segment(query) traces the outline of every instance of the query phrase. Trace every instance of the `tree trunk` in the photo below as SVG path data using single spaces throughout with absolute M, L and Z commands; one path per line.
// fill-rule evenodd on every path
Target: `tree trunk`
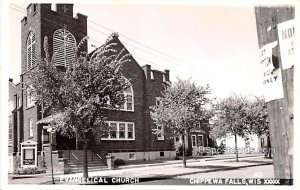
M 84 154 L 83 167 L 83 177 L 88 178 L 88 168 L 87 153 L 87 142 L 85 139 L 83 147 Z
M 76 132 L 75 136 L 76 146 L 76 150 L 79 150 L 78 140 L 78 136 Z
M 53 135 L 51 131 L 50 134 L 50 157 L 51 169 L 52 183 L 53 184 L 55 184 L 55 182 L 53 174 L 53 166 L 52 151 L 53 150 L 52 143 L 52 135 Z
M 183 133 L 182 137 L 183 145 L 183 167 L 186 168 L 186 163 L 185 150 L 185 136 Z
M 235 144 L 236 158 L 236 162 L 239 162 L 238 158 L 238 154 L 237 141 L 237 134 L 235 134 Z
M 271 145 L 270 137 L 268 134 L 267 138 L 267 142 L 268 154 L 268 158 L 271 159 L 272 158 L 272 154 Z

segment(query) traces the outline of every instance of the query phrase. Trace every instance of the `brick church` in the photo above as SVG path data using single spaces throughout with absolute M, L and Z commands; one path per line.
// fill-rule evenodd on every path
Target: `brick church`
M 53 149 L 53 161 L 56 172 L 70 173 L 72 169 L 71 162 L 78 163 L 82 160 L 82 154 L 80 150 L 76 150 L 76 139 L 70 139 L 57 132 L 49 133 L 46 122 L 40 122 L 41 120 L 46 121 L 43 117 L 41 106 L 37 105 L 27 93 L 25 87 L 28 80 L 28 71 L 42 59 L 45 55 L 43 48 L 44 37 L 48 36 L 50 57 L 54 57 L 56 65 L 63 66 L 68 66 L 75 58 L 74 48 L 80 41 L 83 37 L 87 36 L 87 16 L 78 13 L 74 19 L 73 14 L 73 4 L 56 4 L 56 10 L 51 10 L 51 4 L 30 4 L 27 8 L 27 15 L 21 20 L 21 68 L 20 83 L 14 84 L 12 80 L 9 81 L 9 103 L 10 107 L 9 118 L 9 155 L 11 163 L 11 171 L 15 166 L 17 157 L 20 158 L 21 166 L 38 166 L 40 157 L 45 157 L 46 165 L 49 166 L 50 148 L 50 141 L 52 141 Z M 131 87 L 123 93 L 130 98 L 126 100 L 121 110 L 110 110 L 109 124 L 110 128 L 113 132 L 107 138 L 102 138 L 95 136 L 91 141 L 88 154 L 89 162 L 95 162 L 94 166 L 104 166 L 106 161 L 105 157 L 109 153 L 117 158 L 127 161 L 159 159 L 171 159 L 175 158 L 175 144 L 174 140 L 167 140 L 162 134 L 153 134 L 152 129 L 156 127 L 151 118 L 149 107 L 156 104 L 156 97 L 161 96 L 161 92 L 164 88 L 164 84 L 169 81 L 169 70 L 164 71 L 152 70 L 150 65 L 140 66 L 132 56 L 130 61 L 122 66 L 122 71 L 125 78 L 130 79 Z M 208 138 L 208 131 L 204 130 L 191 135 L 188 141 L 189 147 L 202 146 L 207 146 L 211 143 Z M 119 51 L 124 48 L 126 49 L 115 33 L 110 38 L 111 41 L 118 44 L 116 49 Z M 84 44 L 78 52 L 88 52 L 87 44 Z M 66 171 L 66 165 L 69 165 L 69 171 Z M 53 51 L 58 53 L 53 56 Z

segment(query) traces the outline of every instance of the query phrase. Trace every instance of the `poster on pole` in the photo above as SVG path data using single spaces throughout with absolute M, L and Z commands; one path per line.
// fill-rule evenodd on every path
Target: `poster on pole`
M 274 100 L 279 99 L 284 97 L 283 90 L 282 79 L 281 70 L 279 66 L 278 65 L 274 65 L 273 62 L 272 49 L 278 45 L 277 41 L 267 44 L 260 49 L 259 60 L 263 73 L 263 77 L 264 93 L 265 101 L 268 102 Z
M 285 69 L 291 68 L 295 63 L 294 44 L 295 46 L 295 20 L 293 19 L 278 24 L 278 35 L 280 51 L 282 64 L 282 68 Z

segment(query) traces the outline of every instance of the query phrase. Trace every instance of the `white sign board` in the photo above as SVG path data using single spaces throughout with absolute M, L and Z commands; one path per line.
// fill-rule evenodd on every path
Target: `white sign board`
M 273 64 L 272 57 L 272 48 L 273 48 L 277 45 L 277 41 L 275 41 L 275 42 L 267 44 L 260 49 L 259 60 L 261 66 L 263 71 L 263 76 L 264 94 L 265 100 L 266 102 L 282 98 L 284 98 L 282 81 L 281 70 L 280 68 L 275 68 Z
M 21 144 L 21 167 L 37 167 L 37 142 L 31 141 L 29 140 L 19 144 Z
M 282 68 L 285 69 L 291 68 L 294 65 L 295 61 L 294 47 L 295 37 L 295 20 L 289 20 L 278 24 L 278 35 L 280 50 L 282 64 Z

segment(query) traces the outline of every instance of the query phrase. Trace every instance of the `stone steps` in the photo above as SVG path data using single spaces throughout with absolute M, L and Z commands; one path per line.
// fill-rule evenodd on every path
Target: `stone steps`
M 64 158 L 69 159 L 68 162 L 69 172 L 67 173 L 72 173 L 83 172 L 83 168 L 84 152 L 83 150 L 70 150 L 70 153 L 67 149 L 63 154 Z M 93 151 L 89 150 L 88 149 L 87 153 L 88 171 L 96 171 L 108 169 L 108 168 L 104 162 L 103 160 L 99 159 L 99 158 Z M 76 155 L 76 159 L 75 157 Z

